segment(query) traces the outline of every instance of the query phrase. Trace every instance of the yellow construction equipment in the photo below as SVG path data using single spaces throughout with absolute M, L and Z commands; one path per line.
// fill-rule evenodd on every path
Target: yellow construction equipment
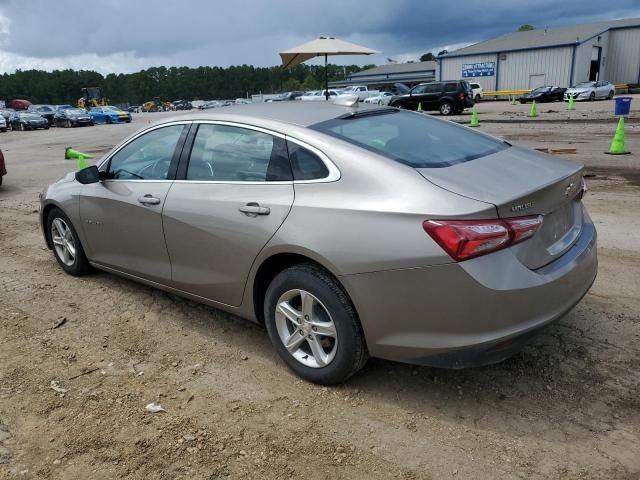
M 79 108 L 89 109 L 93 107 L 96 107 L 109 105 L 109 100 L 103 97 L 100 87 L 87 87 L 81 89 L 82 97 L 78 99 L 77 104 Z
M 171 102 L 162 102 L 159 97 L 154 97 L 153 100 L 146 102 L 142 105 L 142 111 L 147 112 L 155 112 L 175 110 L 175 108 Z

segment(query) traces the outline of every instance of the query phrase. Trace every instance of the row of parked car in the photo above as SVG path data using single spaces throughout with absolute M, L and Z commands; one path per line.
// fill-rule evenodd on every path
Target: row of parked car
M 131 122 L 132 116 L 130 112 L 126 112 L 114 106 L 106 106 L 94 107 L 87 110 L 68 105 L 31 105 L 28 110 L 19 111 L 9 108 L 0 108 L 0 131 L 5 132 L 9 129 L 14 130 L 25 130 L 48 129 L 52 126 L 65 127 L 92 126 L 96 124 L 127 123 Z
M 423 83 L 410 88 L 401 83 L 396 83 L 392 91 L 373 91 L 364 86 L 352 86 L 345 89 L 334 89 L 303 92 L 287 92 L 265 101 L 272 102 L 295 100 L 308 101 L 320 101 L 325 100 L 327 93 L 330 99 L 335 99 L 345 95 L 357 95 L 361 102 L 393 106 L 399 108 L 413 110 L 438 111 L 443 115 L 460 114 L 465 108 L 469 108 L 483 99 L 483 90 L 479 84 L 462 80 L 456 81 L 442 81 Z M 579 100 L 612 99 L 615 94 L 615 87 L 612 83 L 603 80 L 584 82 L 568 89 L 555 86 L 541 86 L 524 95 L 519 98 L 520 103 L 559 101 L 568 101 L 570 97 Z

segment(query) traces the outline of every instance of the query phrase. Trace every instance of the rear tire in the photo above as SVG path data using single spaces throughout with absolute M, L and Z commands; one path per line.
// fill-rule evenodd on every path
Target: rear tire
M 275 277 L 267 289 L 263 306 L 266 328 L 274 348 L 290 369 L 299 376 L 311 382 L 326 385 L 342 383 L 362 368 L 368 359 L 368 354 L 364 337 L 356 311 L 343 289 L 330 273 L 315 264 L 299 264 L 284 270 Z M 309 299 L 310 308 L 304 308 L 302 304 L 303 298 Z M 284 344 L 287 339 L 293 346 L 288 349 Z M 288 306 L 288 310 L 281 310 L 280 305 Z M 299 329 L 293 321 L 299 322 Z M 284 311 L 290 312 L 285 317 Z
M 454 111 L 453 104 L 452 106 L 451 102 L 445 101 L 440 104 L 440 109 L 439 107 L 440 114 L 446 116 L 451 115 Z
M 73 276 L 80 276 L 88 274 L 92 269 L 87 259 L 77 234 L 69 218 L 63 211 L 58 208 L 53 208 L 49 213 L 47 219 L 47 234 L 51 243 L 54 256 L 56 260 L 63 270 Z
M 22 122 L 20 125 L 20 129 L 21 131 L 25 131 L 26 129 L 25 125 Z

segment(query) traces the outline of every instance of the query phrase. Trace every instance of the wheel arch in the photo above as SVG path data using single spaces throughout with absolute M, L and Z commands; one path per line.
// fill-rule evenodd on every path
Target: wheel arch
M 255 269 L 250 282 L 250 287 L 245 290 L 246 301 L 245 302 L 252 312 L 256 321 L 262 325 L 264 322 L 263 307 L 266 291 L 270 283 L 278 274 L 286 269 L 299 264 L 306 263 L 315 265 L 321 268 L 331 275 L 353 304 L 353 301 L 344 285 L 340 280 L 335 268 L 329 262 L 324 259 L 320 258 L 312 252 L 304 251 L 291 250 L 283 251 L 273 252 L 263 258 Z

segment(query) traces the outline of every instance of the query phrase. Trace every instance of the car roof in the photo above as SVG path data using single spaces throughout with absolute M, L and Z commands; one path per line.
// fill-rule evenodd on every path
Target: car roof
M 220 110 L 215 110 L 202 113 L 191 113 L 163 121 L 198 120 L 231 120 L 249 124 L 255 123 L 255 120 L 272 121 L 306 127 L 325 121 L 356 112 L 362 112 L 380 110 L 388 110 L 392 107 L 384 107 L 372 104 L 358 103 L 357 106 L 350 107 L 336 104 L 332 102 L 314 102 L 293 101 L 289 102 L 269 102 L 240 105 L 233 105 Z

